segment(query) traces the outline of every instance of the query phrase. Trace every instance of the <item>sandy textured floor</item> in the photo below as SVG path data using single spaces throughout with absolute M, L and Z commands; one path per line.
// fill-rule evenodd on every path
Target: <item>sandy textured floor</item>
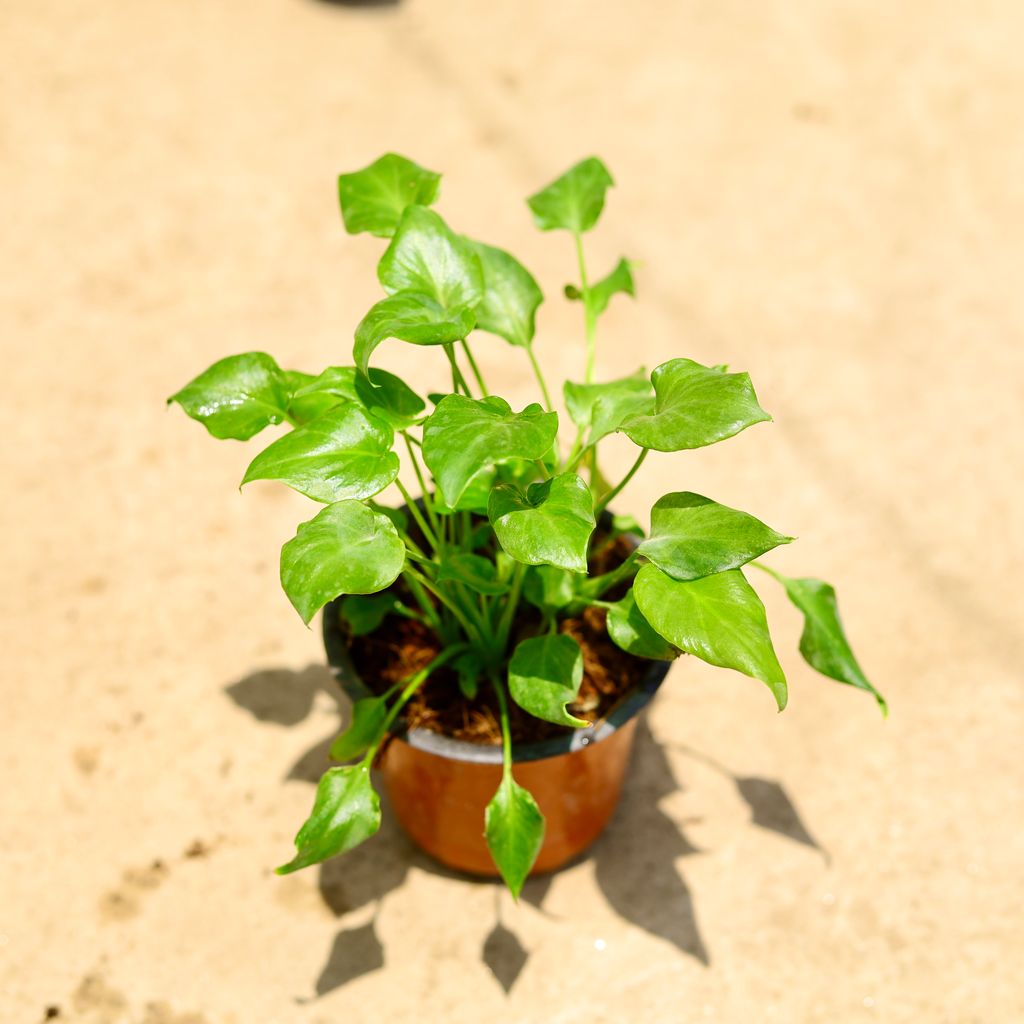
M 1024 465 L 1024 135 L 1024 16 L 1019 2 L 595 2 L 423 0 L 359 11 L 307 0 L 7 1 L 0 5 L 3 410 L 3 836 L 0 846 L 0 1021 L 129 1024 L 312 1024 L 396 1022 L 1009 1022 L 1022 1020 L 1022 731 L 1021 470 Z M 310 506 L 272 485 L 235 492 L 248 455 L 162 407 L 164 397 L 222 353 L 262 348 L 305 370 L 347 360 L 353 326 L 375 296 L 375 242 L 342 234 L 333 179 L 391 147 L 447 172 L 441 209 L 459 228 L 511 248 L 536 270 L 553 301 L 542 310 L 540 351 L 558 377 L 579 372 L 577 312 L 556 299 L 572 260 L 566 240 L 534 232 L 521 198 L 583 154 L 600 152 L 620 182 L 591 248 L 596 266 L 625 254 L 642 261 L 639 303 L 616 302 L 604 326 L 600 367 L 607 376 L 680 354 L 748 369 L 776 423 L 699 454 L 656 457 L 622 504 L 635 512 L 663 491 L 690 488 L 750 510 L 801 539 L 776 564 L 835 581 L 865 665 L 893 704 L 887 724 L 863 696 L 818 680 L 796 658 L 797 614 L 768 590 L 768 605 L 792 679 L 791 709 L 778 717 L 758 684 L 689 661 L 678 666 L 653 711 L 615 828 L 582 863 L 528 889 L 525 903 L 435 869 L 391 827 L 347 860 L 285 880 L 272 876 L 312 798 L 309 780 L 339 719 L 316 634 L 304 630 L 276 585 L 277 550 Z M 515 402 L 533 399 L 525 361 L 499 340 L 478 346 L 485 369 Z M 392 343 L 380 352 L 426 390 L 439 363 Z

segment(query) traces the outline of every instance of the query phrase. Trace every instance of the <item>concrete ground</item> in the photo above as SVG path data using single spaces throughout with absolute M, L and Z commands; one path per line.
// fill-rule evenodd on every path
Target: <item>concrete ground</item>
M 1016 2 L 672 2 L 410 0 L 361 8 L 312 0 L 7 1 L 0 8 L 3 412 L 3 837 L 0 849 L 0 1021 L 132 1024 L 357 1024 L 364 1022 L 1010 1022 L 1024 1019 L 1022 893 L 1022 575 L 1024 134 L 1024 9 Z M 376 242 L 342 233 L 333 178 L 393 148 L 446 173 L 441 210 L 458 228 L 514 250 L 545 285 L 538 350 L 554 378 L 580 374 L 579 313 L 558 298 L 573 263 L 567 239 L 534 231 L 522 198 L 584 154 L 601 154 L 619 182 L 589 246 L 598 269 L 624 254 L 640 261 L 638 301 L 616 300 L 602 328 L 600 366 L 605 377 L 681 355 L 749 370 L 774 422 L 703 452 L 652 458 L 620 506 L 639 514 L 665 490 L 696 489 L 800 537 L 774 564 L 834 581 L 864 665 L 893 705 L 888 723 L 864 696 L 814 677 L 794 653 L 800 622 L 783 598 L 764 590 L 793 693 L 783 716 L 755 682 L 684 659 L 655 703 L 614 828 L 581 863 L 529 886 L 519 907 L 496 887 L 439 872 L 388 823 L 374 843 L 323 870 L 277 879 L 338 717 L 316 632 L 305 631 L 276 584 L 277 550 L 312 507 L 274 485 L 235 490 L 252 449 L 213 440 L 162 399 L 218 356 L 258 348 L 307 371 L 348 360 L 353 326 L 376 296 Z M 484 370 L 515 404 L 534 399 L 525 359 L 498 339 L 477 344 Z M 380 357 L 425 390 L 444 379 L 436 354 L 386 343 Z M 608 465 L 625 468 L 628 449 L 612 447 Z

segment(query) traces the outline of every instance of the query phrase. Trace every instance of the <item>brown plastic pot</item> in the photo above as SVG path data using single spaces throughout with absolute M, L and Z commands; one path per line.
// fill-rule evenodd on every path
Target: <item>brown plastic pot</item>
M 485 810 L 503 775 L 501 747 L 469 743 L 423 729 L 406 729 L 397 722 L 378 766 L 395 815 L 411 839 L 430 855 L 449 867 L 485 876 L 498 876 L 483 835 Z M 545 839 L 531 874 L 554 870 L 584 851 L 603 832 L 618 802 L 640 712 L 650 701 L 668 672 L 668 662 L 653 662 L 642 683 L 629 693 L 596 728 L 571 731 L 538 743 L 513 746 L 513 776 L 532 793 L 546 819 Z M 340 625 L 338 601 L 325 607 L 323 625 L 326 653 L 343 689 L 354 701 L 372 694 L 353 669 Z

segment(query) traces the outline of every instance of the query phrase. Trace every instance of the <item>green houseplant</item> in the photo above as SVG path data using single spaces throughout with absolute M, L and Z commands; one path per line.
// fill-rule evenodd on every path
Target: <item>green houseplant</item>
M 596 327 L 614 294 L 634 294 L 632 267 L 624 259 L 605 277 L 588 276 L 582 238 L 598 222 L 612 178 L 600 159 L 586 158 L 527 201 L 540 230 L 568 232 L 575 246 L 579 280 L 564 291 L 582 309 L 585 343 L 582 380 L 563 385 L 568 427 L 559 438 L 560 417 L 534 351 L 535 314 L 544 296 L 531 274 L 510 253 L 455 233 L 434 210 L 440 176 L 392 153 L 338 180 L 344 227 L 388 240 L 377 270 L 385 294 L 356 326 L 352 365 L 332 366 L 316 376 L 280 368 L 268 354 L 252 352 L 221 359 L 170 398 L 217 437 L 246 440 L 274 423 L 292 428 L 253 458 L 242 480 L 277 479 L 325 506 L 281 549 L 281 583 L 305 623 L 336 600 L 351 636 L 366 636 L 409 620 L 435 637 L 438 654 L 404 679 L 354 704 L 352 721 L 331 749 L 340 764 L 323 774 L 311 814 L 296 837 L 297 853 L 279 872 L 290 872 L 343 852 L 373 835 L 381 817 L 369 770 L 399 715 L 428 680 L 442 672 L 468 705 L 487 697 L 498 710 L 504 773 L 480 824 L 496 866 L 516 896 L 539 851 L 545 823 L 534 799 L 512 776 L 511 711 L 571 730 L 592 724 L 574 711 L 583 673 L 581 645 L 558 624 L 585 609 L 599 609 L 613 644 L 637 659 L 671 660 L 682 652 L 764 682 L 782 711 L 788 689 L 770 637 L 763 605 L 744 574 L 750 564 L 778 582 L 806 618 L 799 651 L 823 675 L 871 693 L 885 713 L 885 703 L 861 670 L 841 629 L 833 588 L 817 579 L 789 579 L 756 560 L 790 539 L 752 516 L 691 492 L 668 492 L 652 506 L 649 530 L 606 511 L 652 451 L 678 452 L 719 442 L 771 417 L 761 408 L 748 375 L 675 357 L 646 373 L 606 382 L 596 380 Z M 475 331 L 498 337 L 520 350 L 536 377 L 539 401 L 517 411 L 489 390 L 471 351 Z M 371 366 L 375 348 L 388 339 L 437 348 L 451 389 L 422 398 L 399 377 Z M 618 431 L 637 446 L 636 460 L 621 480 L 609 484 L 600 467 L 601 440 Z M 593 544 L 609 547 L 621 534 L 631 538 L 614 565 L 594 572 Z M 392 484 L 399 488 L 405 507 L 389 509 L 374 499 Z M 398 479 L 404 462 L 419 481 L 418 499 Z

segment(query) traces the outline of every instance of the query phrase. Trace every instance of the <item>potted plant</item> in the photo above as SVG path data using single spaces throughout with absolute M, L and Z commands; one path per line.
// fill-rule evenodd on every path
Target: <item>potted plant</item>
M 637 715 L 681 652 L 766 683 L 780 711 L 787 705 L 787 682 L 773 648 L 763 605 L 743 571 L 750 565 L 780 583 L 806 619 L 799 650 L 815 670 L 883 700 L 860 669 L 843 632 L 832 587 L 818 580 L 787 578 L 756 560 L 791 539 L 752 516 L 690 491 L 667 492 L 653 505 L 648 529 L 610 509 L 651 451 L 677 452 L 717 443 L 770 418 L 759 403 L 748 374 L 679 357 L 615 381 L 596 380 L 596 328 L 614 295 L 635 293 L 631 265 L 624 259 L 603 278 L 588 275 L 582 239 L 598 222 L 612 178 L 600 159 L 587 158 L 527 200 L 538 228 L 568 232 L 574 242 L 579 277 L 564 293 L 581 307 L 585 339 L 582 380 L 563 385 L 565 416 L 559 415 L 534 350 L 535 314 L 544 296 L 533 277 L 510 253 L 455 233 L 434 210 L 440 176 L 391 153 L 338 181 L 345 229 L 389 239 L 377 268 L 385 294 L 356 326 L 352 365 L 332 366 L 316 376 L 282 368 L 267 353 L 249 352 L 218 361 L 170 398 L 217 437 L 246 440 L 275 423 L 291 428 L 252 459 L 242 481 L 277 479 L 324 506 L 281 550 L 280 583 L 305 624 L 322 608 L 327 651 L 355 699 L 351 722 L 330 750 L 339 765 L 326 771 L 284 874 L 324 860 L 367 840 L 380 826 L 380 805 L 369 770 L 378 763 L 398 814 L 413 838 L 449 865 L 501 875 L 516 897 L 531 870 L 553 868 L 584 848 L 604 826 L 615 805 Z M 522 353 L 536 378 L 539 401 L 517 411 L 490 389 L 473 357 L 474 331 L 498 336 Z M 375 349 L 389 339 L 437 349 L 451 386 L 424 398 L 397 376 L 372 366 Z M 620 481 L 606 481 L 600 461 L 601 441 L 617 431 L 636 445 L 636 459 Z M 405 499 L 402 508 L 385 507 L 375 499 L 393 484 Z M 417 497 L 398 478 L 403 463 L 419 482 Z

